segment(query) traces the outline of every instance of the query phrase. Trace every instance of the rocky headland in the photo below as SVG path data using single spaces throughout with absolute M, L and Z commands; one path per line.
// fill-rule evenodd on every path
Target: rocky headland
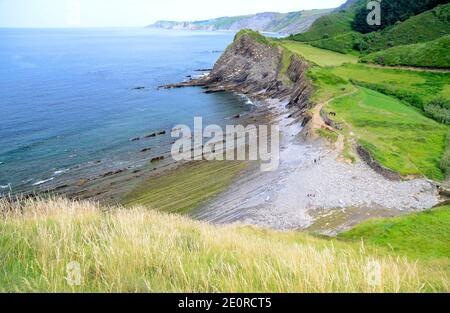
M 314 105 L 309 100 L 313 90 L 311 83 L 305 76 L 310 64 L 293 53 L 286 61 L 285 50 L 281 47 L 270 42 L 260 34 L 252 31 L 245 30 L 238 33 L 233 43 L 229 46 L 216 63 L 210 73 L 199 78 L 176 84 L 165 85 L 160 87 L 168 89 L 195 86 L 203 87 L 206 93 L 223 92 L 234 92 L 243 94 L 257 101 L 272 99 L 277 99 L 282 102 L 286 102 L 286 106 L 290 109 L 295 116 L 301 116 Z

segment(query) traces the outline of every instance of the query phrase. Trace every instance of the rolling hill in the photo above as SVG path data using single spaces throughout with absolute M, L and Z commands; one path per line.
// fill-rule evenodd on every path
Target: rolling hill
M 340 10 L 317 20 L 306 33 L 291 36 L 290 39 L 303 42 L 307 42 L 313 46 L 342 53 L 359 53 L 366 54 L 391 48 L 396 46 L 420 43 L 435 40 L 443 36 L 450 35 L 450 4 L 441 5 L 437 6 L 430 10 L 411 17 L 403 21 L 400 19 L 391 25 L 381 30 L 372 32 L 366 34 L 359 31 L 355 24 L 356 17 L 358 10 L 361 10 L 361 1 L 354 1 L 345 6 L 345 10 Z M 429 7 L 424 4 L 423 8 Z
M 450 35 L 449 35 L 433 41 L 411 45 L 399 46 L 378 52 L 370 54 L 362 58 L 362 61 L 368 63 L 372 63 L 389 66 L 395 66 L 399 65 L 408 66 L 424 67 L 445 68 L 450 68 Z

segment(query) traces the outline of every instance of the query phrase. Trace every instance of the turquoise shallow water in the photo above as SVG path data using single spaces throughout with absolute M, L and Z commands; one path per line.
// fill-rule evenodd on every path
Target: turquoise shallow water
M 84 29 L 80 30 L 42 29 L 0 29 L 0 193 L 27 191 L 45 186 L 55 182 L 61 183 L 65 177 L 75 176 L 77 172 L 102 159 L 102 166 L 90 171 L 101 171 L 122 167 L 128 163 L 139 162 L 141 149 L 151 147 L 155 156 L 165 151 L 173 139 L 168 136 L 161 136 L 150 141 L 130 142 L 131 138 L 145 135 L 155 131 L 169 130 L 177 124 L 193 124 L 193 116 L 203 116 L 205 123 L 224 124 L 228 118 L 249 108 L 247 100 L 237 95 L 229 94 L 204 94 L 200 88 L 191 88 L 172 90 L 156 90 L 159 85 L 181 81 L 188 75 L 199 75 L 195 70 L 201 68 L 210 68 L 233 38 L 233 33 L 157 31 L 146 29 Z M 146 88 L 142 90 L 133 89 L 141 86 Z

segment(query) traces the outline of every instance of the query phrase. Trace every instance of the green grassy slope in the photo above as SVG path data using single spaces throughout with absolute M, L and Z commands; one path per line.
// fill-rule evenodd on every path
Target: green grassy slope
M 423 43 L 396 47 L 375 53 L 370 54 L 362 58 L 363 62 L 392 66 L 401 65 L 408 66 L 425 67 L 446 68 L 450 68 L 450 36 L 446 36 L 434 41 Z
M 328 16 L 328 22 L 320 23 L 321 19 L 317 20 L 315 24 L 311 28 L 309 32 L 302 34 L 289 37 L 298 41 L 307 42 L 316 47 L 330 50 L 342 53 L 361 53 L 365 54 L 383 50 L 397 46 L 428 42 L 445 36 L 450 35 L 450 4 L 446 4 L 412 17 L 380 31 L 364 34 L 354 31 L 351 26 L 351 22 L 353 11 L 343 12 Z
M 369 151 L 381 164 L 400 173 L 405 176 L 410 175 L 423 175 L 435 180 L 444 180 L 445 176 L 440 164 L 446 148 L 448 127 L 438 123 L 426 117 L 415 109 L 404 104 L 397 100 L 374 91 L 362 88 L 359 93 L 346 97 L 340 98 L 330 103 L 326 109 L 337 113 L 335 120 L 343 125 L 342 133 L 356 141 Z
M 353 242 L 317 238 L 299 232 L 282 232 L 238 226 L 215 226 L 190 220 L 181 216 L 164 214 L 141 207 L 128 209 L 117 207 L 104 208 L 95 203 L 61 200 L 29 201 L 19 204 L 0 203 L 0 291 L 5 292 L 433 292 L 450 290 L 448 268 L 443 268 L 431 262 L 409 260 L 373 243 L 361 244 L 356 235 L 349 239 L 357 239 Z M 74 262 L 79 265 L 79 284 L 70 285 L 69 275 L 67 265 Z M 374 263 L 379 264 L 381 271 L 379 284 L 371 284 L 369 267 Z M 430 253 L 426 238 L 421 236 L 422 241 L 416 247 L 421 251 L 420 256 Z M 434 247 L 446 245 L 447 239 L 435 235 Z M 410 240 L 407 233 L 402 239 L 397 232 L 393 237 L 397 243 Z M 420 232 L 431 231 L 428 224 L 424 222 L 418 225 Z M 402 256 L 403 249 L 397 252 Z
M 442 112 L 447 112 L 445 106 L 449 104 L 445 99 L 450 99 L 450 74 L 446 73 L 392 69 L 373 67 L 361 64 L 348 64 L 349 58 L 357 58 L 353 56 L 336 53 L 309 46 L 307 44 L 283 40 L 282 44 L 291 51 L 321 66 L 314 66 L 309 70 L 308 75 L 316 89 L 312 99 L 315 103 L 322 103 L 339 96 L 346 96 L 333 102 L 328 109 L 340 113 L 337 118 L 337 122 L 347 126 L 344 129 L 344 155 L 348 160 L 353 159 L 352 146 L 355 140 L 368 149 L 381 164 L 405 175 L 421 175 L 438 180 L 444 180 L 448 174 L 450 144 L 446 138 L 449 127 L 442 125 Z M 435 102 L 437 96 L 444 99 L 438 110 L 430 105 Z M 348 95 L 359 86 L 368 88 L 355 95 Z M 434 114 L 429 114 L 429 108 L 433 109 Z M 434 118 L 438 123 L 429 118 Z
M 411 17 L 432 9 L 439 5 L 447 4 L 449 0 L 417 0 L 413 1 L 409 0 L 387 0 L 379 1 L 381 10 L 380 15 L 381 21 L 380 25 L 369 25 L 367 22 L 367 18 L 372 9 L 366 9 L 365 5 L 367 1 L 361 0 L 364 4 L 364 6 L 356 11 L 355 19 L 352 25 L 354 30 L 362 33 L 366 33 L 378 31 L 385 29 L 400 22 L 404 21 Z
M 359 240 L 363 239 L 366 243 L 382 246 L 398 254 L 406 255 L 412 258 L 433 259 L 446 258 L 449 266 L 450 256 L 450 206 L 440 208 L 428 211 L 427 212 L 414 214 L 399 218 L 375 220 L 369 221 L 357 226 L 352 230 L 339 236 L 340 239 L 351 240 Z
M 294 40 L 302 42 L 309 42 L 333 37 L 340 34 L 348 32 L 352 30 L 352 22 L 354 18 L 354 11 L 343 11 L 341 12 L 337 12 L 320 18 L 314 22 L 310 29 L 306 33 L 294 35 L 289 37 L 289 40 Z
M 418 15 L 384 30 L 380 33 L 377 32 L 366 35 L 366 41 L 370 47 L 367 51 L 377 51 L 400 45 L 405 45 L 431 41 L 450 34 L 450 4 L 439 6 L 431 10 Z
M 350 31 L 330 38 L 309 42 L 312 46 L 337 52 L 345 54 L 356 54 L 364 52 L 366 48 L 364 39 L 364 35 L 354 31 Z
M 442 73 L 419 71 L 413 71 L 372 67 L 361 64 L 349 64 L 329 69 L 330 72 L 344 79 L 359 83 L 364 83 L 364 87 L 368 87 L 398 98 L 422 110 L 425 104 L 429 102 L 439 95 L 449 100 L 450 96 L 450 74 L 446 73 Z

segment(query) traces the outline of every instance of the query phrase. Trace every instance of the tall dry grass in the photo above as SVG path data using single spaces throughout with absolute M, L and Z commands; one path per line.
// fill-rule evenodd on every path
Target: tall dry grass
M 117 207 L 104 208 L 94 202 L 79 202 L 62 199 L 28 200 L 17 203 L 0 201 L 1 218 L 0 225 L 0 291 L 87 292 L 311 292 L 414 292 L 448 290 L 446 277 L 429 281 L 420 265 L 399 257 L 393 257 L 367 252 L 363 245 L 355 245 L 318 239 L 299 233 L 281 233 L 240 226 L 218 227 L 190 220 L 180 216 L 163 214 L 142 208 L 128 209 Z M 66 279 L 68 275 L 66 265 L 73 261 L 79 262 L 81 271 L 81 285 L 72 287 Z M 368 265 L 376 261 L 381 265 L 381 285 L 372 286 L 368 280 Z

